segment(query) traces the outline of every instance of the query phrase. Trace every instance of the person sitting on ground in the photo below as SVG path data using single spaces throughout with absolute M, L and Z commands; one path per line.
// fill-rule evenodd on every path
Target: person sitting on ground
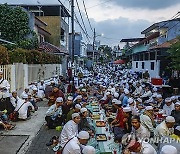
M 65 147 L 64 146 L 68 141 L 69 140 L 74 137 L 77 136 L 78 132 L 78 125 L 80 122 L 80 117 L 79 113 L 73 113 L 72 116 L 72 120 L 69 120 L 64 126 L 61 133 L 59 138 L 60 144 L 61 147 Z
M 130 107 L 126 107 L 124 108 L 123 109 L 123 115 L 124 119 L 123 120 L 125 127 L 125 133 L 130 133 L 132 130 L 131 117 L 132 119 L 132 112 Z
M 52 82 L 48 84 L 47 85 L 45 89 L 45 98 L 47 98 L 48 100 L 49 96 L 53 90 L 53 88 L 55 85 L 54 81 L 50 81 Z
M 17 104 L 20 99 L 17 95 L 17 93 L 18 92 L 14 91 L 13 90 L 12 95 L 10 99 L 12 106 L 13 104 L 14 110 L 16 108 Z
M 87 145 L 83 148 L 82 153 L 83 154 L 96 154 L 96 149 L 94 147 Z
M 133 128 L 132 129 L 132 133 L 135 134 L 135 135 L 139 142 L 140 141 L 141 141 L 145 139 L 150 137 L 150 132 L 141 124 L 140 117 L 138 116 L 133 116 L 131 120 L 131 123 Z
M 68 123 L 69 119 L 70 121 L 73 113 L 77 113 L 80 112 L 81 106 L 80 104 L 73 105 L 73 108 L 68 112 L 66 120 Z
M 81 150 L 83 147 L 84 146 L 88 143 L 89 137 L 89 133 L 85 131 L 82 131 L 78 133 L 77 137 L 72 138 L 66 145 L 63 150 L 62 154 L 81 154 Z M 87 152 L 86 154 L 88 154 Z
M 176 148 L 174 146 L 170 145 L 166 145 L 164 146 L 163 146 L 160 152 L 160 154 L 178 154 L 178 152 Z
M 18 118 L 21 120 L 27 120 L 31 118 L 31 113 L 29 112 L 33 111 L 34 113 L 34 106 L 30 103 L 28 99 L 28 95 L 24 95 L 23 98 L 24 99 L 20 101 L 19 100 L 15 109 L 16 112 L 17 110 L 19 114 Z
M 146 86 L 144 94 L 139 97 L 141 97 L 143 101 L 148 100 L 152 95 L 152 93 L 149 86 Z
M 180 126 L 180 102 L 176 102 L 175 105 L 175 111 L 174 109 L 171 113 L 171 117 L 172 115 L 175 119 L 175 126 Z
M 141 124 L 146 128 L 147 128 L 150 133 L 151 137 L 155 136 L 154 135 L 155 127 L 154 114 L 154 110 L 152 106 L 147 106 L 145 109 L 144 113 L 140 115 Z
M 136 103 L 133 98 L 129 98 L 128 101 L 128 102 L 130 109 L 131 107 L 132 115 L 139 115 L 139 111 L 138 108 L 137 108 L 135 103 Z
M 95 128 L 91 125 L 89 123 L 86 117 L 88 116 L 88 110 L 85 108 L 81 108 L 80 110 L 80 114 L 81 120 L 78 126 L 78 130 L 81 131 L 83 130 L 89 132 L 89 134 L 93 136 L 95 132 Z
M 174 117 L 170 116 L 167 116 L 165 120 L 158 125 L 155 130 L 155 135 L 159 137 L 168 136 L 172 135 L 174 131 L 173 129 L 175 122 L 175 121 Z
M 20 96 L 21 100 L 22 99 L 24 95 L 28 95 L 29 91 L 29 87 L 26 87 Z
M 62 97 L 58 97 L 55 102 L 55 104 L 54 104 L 50 107 L 46 113 L 46 115 L 45 119 L 47 123 L 48 128 L 53 129 L 57 127 L 57 126 L 61 126 L 63 121 L 64 121 L 64 117 L 62 113 L 63 99 Z
M 63 114 L 66 115 L 66 119 L 67 117 L 68 112 L 72 109 L 73 105 L 73 97 L 72 96 L 68 96 L 67 100 L 66 101 L 63 106 Z
M 174 104 L 171 100 L 171 98 L 166 98 L 165 101 L 165 105 L 163 107 L 163 111 L 165 115 L 170 116 L 172 111 L 173 109 L 174 111 Z

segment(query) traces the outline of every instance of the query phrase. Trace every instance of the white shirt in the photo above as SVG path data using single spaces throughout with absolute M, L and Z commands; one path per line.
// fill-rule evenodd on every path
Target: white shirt
M 73 137 L 75 137 L 78 133 L 78 124 L 77 124 L 72 120 L 71 120 L 67 122 L 64 126 L 62 131 L 60 135 L 60 143 L 61 147 L 63 147 L 67 141 Z
M 144 126 L 140 125 L 139 129 L 135 130 L 133 127 L 132 131 L 136 136 L 137 137 L 139 141 L 141 141 L 145 139 L 150 137 L 150 133 Z
M 152 96 L 152 92 L 149 90 L 150 91 L 145 91 L 143 95 L 140 97 L 148 97 Z
M 172 130 L 168 129 L 167 125 L 166 124 L 164 120 L 163 122 L 158 125 L 155 130 L 155 135 L 160 137 L 167 136 L 171 136 L 169 135 L 173 134 L 173 128 Z
M 135 91 L 132 93 L 135 95 L 139 95 L 140 93 L 140 96 L 143 92 L 143 90 L 141 86 L 137 87 L 136 87 Z
M 18 103 L 15 109 L 16 112 L 19 108 L 18 114 L 19 112 L 19 118 L 22 119 L 27 119 L 27 111 L 29 106 L 33 107 L 32 108 L 32 110 L 34 110 L 34 106 L 29 102 L 24 103 L 25 101 L 26 100 L 22 100 L 18 101 Z
M 20 97 L 22 98 L 26 95 L 28 95 L 28 93 L 27 93 L 24 91 L 23 91 Z
M 74 137 L 73 139 L 68 142 L 66 146 L 65 146 L 63 151 L 62 154 L 81 154 L 80 143 L 81 142 L 79 142 L 77 137 Z
M 19 100 L 21 99 L 17 96 L 16 98 L 12 96 L 10 99 L 11 104 L 16 108 L 17 105 Z
M 141 124 L 151 132 L 154 132 L 155 128 L 154 128 L 151 120 L 149 116 L 141 114 L 143 115 L 140 116 Z
M 173 109 L 174 110 L 175 109 L 174 104 L 173 102 L 170 106 L 167 106 L 166 103 L 163 107 L 163 111 L 165 115 L 166 114 L 168 116 L 170 116 Z
M 9 91 L 10 88 L 10 85 L 9 82 L 6 80 L 5 79 L 2 79 L 0 81 L 1 84 L 0 84 L 0 88 L 2 88 L 5 87 Z M 2 81 L 2 80 L 4 80 Z M 2 82 L 2 83 L 1 82 Z

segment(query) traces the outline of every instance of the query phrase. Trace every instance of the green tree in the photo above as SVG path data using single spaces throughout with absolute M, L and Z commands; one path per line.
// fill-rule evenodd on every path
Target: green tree
M 112 60 L 112 48 L 107 45 L 101 45 L 98 50 L 101 51 L 103 51 L 103 53 L 107 60 L 110 61 Z
M 27 49 L 32 49 L 37 48 L 37 44 L 38 42 L 36 34 L 30 29 L 29 24 L 29 18 L 28 14 L 25 10 L 20 7 L 13 7 L 9 6 L 6 4 L 2 5 L 0 5 L 0 26 L 1 38 L 15 43 L 16 44 L 15 46 L 9 45 L 7 45 L 7 48 L 15 48 L 17 47 Z
M 168 58 L 172 58 L 171 59 L 170 67 L 175 70 L 180 70 L 180 37 L 178 37 L 177 40 L 178 40 L 175 44 L 171 45 L 170 49 L 168 51 L 169 55 L 170 54 Z

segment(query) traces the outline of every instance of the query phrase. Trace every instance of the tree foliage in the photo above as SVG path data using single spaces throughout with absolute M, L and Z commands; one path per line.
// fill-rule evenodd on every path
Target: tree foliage
M 178 40 L 176 43 L 172 45 L 168 51 L 169 55 L 170 54 L 169 58 L 171 58 L 171 60 L 170 67 L 175 70 L 180 70 L 180 37 L 177 38 Z
M 38 42 L 37 35 L 30 29 L 29 24 L 29 18 L 28 14 L 23 8 L 19 7 L 13 7 L 9 6 L 6 4 L 2 5 L 0 5 L 0 26 L 1 38 L 7 40 L 16 44 L 15 46 L 9 45 L 7 45 L 8 50 L 9 49 L 13 48 L 18 47 L 26 49 L 32 49 L 37 48 Z

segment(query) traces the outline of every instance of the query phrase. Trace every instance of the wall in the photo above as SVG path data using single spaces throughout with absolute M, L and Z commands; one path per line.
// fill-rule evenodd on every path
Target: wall
M 149 49 L 149 45 L 146 45 L 142 44 L 140 45 L 135 46 L 137 47 L 132 48 L 132 53 L 136 53 L 144 51 L 147 51 Z
M 132 70 L 135 71 L 140 71 L 145 72 L 145 71 L 147 68 L 149 72 L 151 77 L 159 77 L 160 67 L 160 61 L 159 60 L 155 61 L 157 60 L 149 60 L 147 61 L 132 61 Z M 154 70 L 151 70 L 151 62 L 154 62 Z M 144 62 L 144 69 L 142 69 L 142 62 Z M 136 62 L 138 63 L 138 68 L 136 68 Z

